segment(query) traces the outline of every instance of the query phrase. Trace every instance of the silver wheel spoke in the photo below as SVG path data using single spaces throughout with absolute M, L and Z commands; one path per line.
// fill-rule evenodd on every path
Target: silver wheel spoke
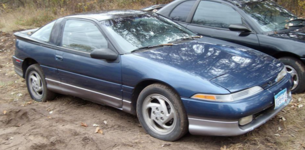
M 165 124 L 170 121 L 170 120 L 174 118 L 174 114 L 171 112 L 170 114 L 166 115 L 164 120 L 163 123 Z
M 30 78 L 31 80 L 29 81 L 33 81 L 31 82 L 36 81 L 37 81 L 37 78 L 36 77 L 32 75 Z
M 145 107 L 148 108 L 153 108 L 151 109 L 158 107 L 160 107 L 160 104 L 154 103 L 150 103 Z
M 39 87 L 37 90 L 37 92 L 42 92 L 42 87 Z
M 32 88 L 32 90 L 37 96 L 38 94 L 38 93 L 36 89 Z
M 288 65 L 285 65 L 287 72 L 292 76 L 294 85 L 293 86 L 292 90 L 296 88 L 298 86 L 299 82 L 299 78 L 297 73 L 295 69 L 292 67 Z
M 163 113 L 167 115 L 168 113 L 167 107 L 164 100 L 160 99 L 157 100 L 160 102 L 161 107 L 161 111 L 163 111 Z
M 171 127 L 170 126 L 166 126 L 165 124 L 160 121 L 155 121 L 158 125 L 165 129 L 170 129 Z
M 287 72 L 290 74 L 291 74 L 292 77 L 296 76 L 297 74 L 295 70 L 294 69 Z
M 175 128 L 177 121 L 177 116 L 174 108 L 170 100 L 169 100 L 165 97 L 163 95 L 157 94 L 151 94 L 145 98 L 143 103 L 142 110 L 144 119 L 149 128 L 153 130 L 155 132 L 159 134 L 166 134 L 170 132 Z

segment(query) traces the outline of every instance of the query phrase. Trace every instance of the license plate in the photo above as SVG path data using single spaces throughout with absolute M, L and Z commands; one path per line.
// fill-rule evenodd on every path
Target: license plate
M 285 89 L 279 92 L 279 93 L 274 96 L 275 104 L 274 110 L 275 109 L 276 109 L 284 105 L 285 104 L 286 104 L 288 98 L 287 97 L 287 89 Z

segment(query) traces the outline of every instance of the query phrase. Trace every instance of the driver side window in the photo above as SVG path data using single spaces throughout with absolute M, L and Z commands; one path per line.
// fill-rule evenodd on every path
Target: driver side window
M 229 26 L 233 24 L 236 25 L 241 25 L 243 24 L 241 15 L 231 7 L 217 2 L 205 1 L 201 1 L 195 13 L 193 18 L 192 23 L 195 24 L 213 27 L 220 28 L 229 28 Z
M 67 20 L 65 26 L 63 34 L 62 46 L 65 47 L 75 50 L 83 52 L 87 52 L 89 53 L 93 51 L 95 49 L 108 48 L 108 43 L 104 36 L 100 31 L 95 25 L 94 23 L 88 21 L 80 20 Z

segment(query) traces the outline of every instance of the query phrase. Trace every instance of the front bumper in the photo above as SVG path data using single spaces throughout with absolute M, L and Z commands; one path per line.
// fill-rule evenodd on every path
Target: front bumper
M 250 123 L 244 126 L 239 126 L 238 120 L 234 121 L 218 120 L 212 120 L 200 118 L 190 117 L 188 118 L 189 124 L 189 132 L 194 135 L 204 135 L 225 136 L 234 136 L 243 134 L 251 131 L 265 123 L 272 118 L 278 113 L 286 106 L 288 105 L 291 100 L 291 98 L 290 98 L 288 103 L 285 105 L 275 110 L 271 108 L 263 112 Z
M 188 114 L 189 126 L 189 133 L 196 135 L 204 135 L 227 136 L 234 136 L 243 134 L 253 130 L 261 125 L 265 123 L 272 118 L 286 106 L 288 105 L 291 100 L 291 94 L 288 94 L 288 100 L 285 105 L 279 108 L 274 109 L 274 96 L 282 90 L 286 88 L 289 93 L 292 93 L 290 92 L 292 85 L 291 76 L 287 75 L 283 80 L 258 94 L 243 100 L 238 101 L 229 103 L 213 102 L 194 100 L 186 98 L 182 98 L 185 107 Z M 246 125 L 242 126 L 239 125 L 239 120 L 244 117 L 248 116 L 253 115 L 255 116 L 252 122 Z

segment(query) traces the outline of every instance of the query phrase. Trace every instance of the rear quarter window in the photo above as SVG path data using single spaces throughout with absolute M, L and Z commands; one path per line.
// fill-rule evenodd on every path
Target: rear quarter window
M 41 41 L 48 42 L 49 42 L 51 33 L 54 25 L 55 23 L 55 21 L 54 21 L 50 23 L 41 28 L 37 31 L 31 35 L 31 37 Z
M 185 22 L 191 10 L 195 3 L 195 1 L 191 0 L 193 1 L 187 1 L 179 4 L 178 6 L 174 8 L 169 17 L 173 20 L 178 21 Z

